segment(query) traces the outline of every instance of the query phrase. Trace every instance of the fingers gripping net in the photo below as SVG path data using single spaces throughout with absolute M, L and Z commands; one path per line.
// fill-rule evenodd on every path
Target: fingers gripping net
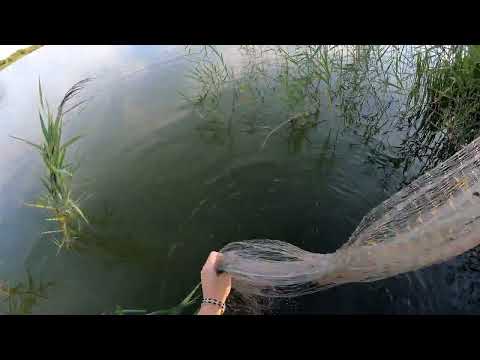
M 480 151 L 480 137 L 446 161 L 422 176 L 369 212 L 360 223 L 346 244 L 332 254 L 317 254 L 308 252 L 290 244 L 275 240 L 254 240 L 231 243 L 221 250 L 225 257 L 219 268 L 233 275 L 232 287 L 243 296 L 290 297 L 302 295 L 345 283 L 374 281 L 414 270 L 450 259 L 476 246 L 480 241 Z

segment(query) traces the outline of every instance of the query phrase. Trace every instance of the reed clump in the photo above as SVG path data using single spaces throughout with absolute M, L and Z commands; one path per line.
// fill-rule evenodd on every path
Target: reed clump
M 74 198 L 72 192 L 72 182 L 75 166 L 67 161 L 67 153 L 71 145 L 79 140 L 82 136 L 75 136 L 66 141 L 63 141 L 64 116 L 86 102 L 86 100 L 71 104 L 73 100 L 91 79 L 84 79 L 73 85 L 66 93 L 55 112 L 52 111 L 46 99 L 44 98 L 40 81 L 38 86 L 40 101 L 39 117 L 42 135 L 42 142 L 38 144 L 18 137 L 12 136 L 14 138 L 30 145 L 36 149 L 42 158 L 46 173 L 41 179 L 43 185 L 46 191 L 35 203 L 26 203 L 27 206 L 48 210 L 51 214 L 46 220 L 50 222 L 54 222 L 59 226 L 55 229 L 44 232 L 44 234 L 51 234 L 55 243 L 60 249 L 64 247 L 70 248 L 78 238 L 83 224 L 89 224 L 87 219 L 80 207 L 80 203 L 85 197 Z
M 408 120 L 411 125 L 415 124 L 414 130 L 405 142 L 405 149 L 416 154 L 420 158 L 426 158 L 428 167 L 432 167 L 451 156 L 480 135 L 480 46 L 476 45 L 470 46 L 453 46 L 437 48 L 416 54 L 416 66 L 415 79 L 409 94 L 408 102 L 410 109 Z

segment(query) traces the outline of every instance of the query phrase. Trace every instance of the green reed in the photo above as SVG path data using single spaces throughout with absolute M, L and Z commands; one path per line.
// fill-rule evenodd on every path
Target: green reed
M 72 182 L 75 166 L 67 161 L 67 154 L 69 147 L 81 138 L 81 136 L 75 136 L 66 141 L 63 141 L 64 116 L 84 103 L 84 100 L 71 105 L 72 100 L 77 97 L 80 92 L 90 79 L 84 79 L 73 85 L 66 93 L 55 112 L 51 110 L 48 101 L 44 98 L 40 81 L 38 85 L 40 104 L 39 115 L 42 137 L 42 142 L 38 144 L 24 139 L 12 136 L 14 138 L 28 144 L 37 149 L 41 157 L 47 174 L 40 179 L 46 191 L 35 203 L 25 204 L 29 206 L 48 210 L 52 215 L 45 220 L 57 223 L 59 228 L 44 232 L 44 234 L 59 234 L 59 237 L 54 237 L 54 241 L 59 248 L 70 248 L 78 238 L 81 230 L 82 223 L 88 224 L 88 220 L 79 205 L 83 198 L 74 198 L 72 192 Z
M 200 294 L 199 293 L 201 284 L 199 282 L 195 287 L 179 304 L 173 307 L 166 309 L 149 312 L 147 310 L 139 309 L 124 309 L 119 306 L 114 312 L 115 315 L 176 315 L 183 314 L 194 305 L 197 304 L 200 298 Z M 194 312 L 195 314 L 198 310 Z

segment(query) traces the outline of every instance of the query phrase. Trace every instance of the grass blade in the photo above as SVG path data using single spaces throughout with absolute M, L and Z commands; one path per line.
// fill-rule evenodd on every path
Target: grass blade
M 12 135 L 9 136 L 15 139 L 23 142 L 36 148 L 40 150 L 42 150 L 41 146 L 39 145 L 22 138 L 17 137 Z
M 70 139 L 61 146 L 61 149 L 65 149 L 72 144 L 83 137 L 83 135 L 77 135 L 79 136 L 74 136 L 74 137 Z

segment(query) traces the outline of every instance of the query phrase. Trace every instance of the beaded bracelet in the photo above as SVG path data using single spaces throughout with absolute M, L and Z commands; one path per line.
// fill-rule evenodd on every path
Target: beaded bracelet
M 203 298 L 202 303 L 208 304 L 212 304 L 217 306 L 221 308 L 222 314 L 225 310 L 225 306 L 226 307 L 224 303 L 218 300 L 211 298 Z

